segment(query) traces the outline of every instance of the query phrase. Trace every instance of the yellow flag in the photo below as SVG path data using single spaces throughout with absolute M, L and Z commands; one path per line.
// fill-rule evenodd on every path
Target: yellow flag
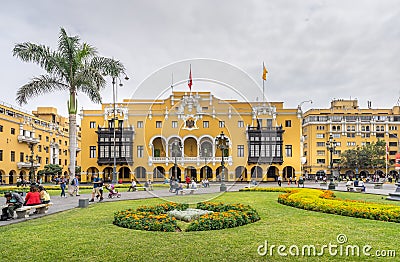
M 262 78 L 265 82 L 266 79 L 266 76 L 268 72 L 264 64 L 263 65 L 263 71 Z

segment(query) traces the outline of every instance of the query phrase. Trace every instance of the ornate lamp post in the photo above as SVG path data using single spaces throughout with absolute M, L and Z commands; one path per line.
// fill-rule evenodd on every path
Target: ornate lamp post
M 221 168 L 221 183 L 220 190 L 221 192 L 226 191 L 225 178 L 224 154 L 225 150 L 229 148 L 229 140 L 224 134 L 222 130 L 221 133 L 221 134 L 215 138 L 215 141 L 216 147 L 220 149 L 222 153 Z
M 178 179 L 178 175 L 177 172 L 178 168 L 177 161 L 177 155 L 181 153 L 183 147 L 181 141 L 174 141 L 172 145 L 172 152 L 174 155 L 174 178 L 177 179 Z
M 336 145 L 336 141 L 334 141 L 332 136 L 330 133 L 329 139 L 326 143 L 327 150 L 330 152 L 330 181 L 328 187 L 328 189 L 335 189 L 335 185 L 333 181 L 334 177 L 333 176 L 333 152 L 335 151 Z
M 35 170 L 34 164 L 36 160 L 37 162 L 39 158 L 39 156 L 34 156 L 34 144 L 29 144 L 29 146 L 31 153 L 29 156 L 27 154 L 26 159 L 27 162 L 30 162 L 31 166 L 30 165 L 30 170 L 31 178 L 30 176 L 31 182 L 31 183 L 35 183 L 37 182 Z
M 119 80 L 119 86 L 122 87 L 123 85 L 121 80 L 119 76 L 114 76 L 112 77 L 113 97 L 113 116 L 112 120 L 113 126 L 112 125 L 113 131 L 113 168 L 112 183 L 115 184 L 117 183 L 117 179 L 116 162 L 116 119 L 117 121 L 116 112 L 116 95 L 117 89 L 116 91 L 117 85 L 117 80 Z M 129 80 L 129 78 L 126 74 L 124 80 Z

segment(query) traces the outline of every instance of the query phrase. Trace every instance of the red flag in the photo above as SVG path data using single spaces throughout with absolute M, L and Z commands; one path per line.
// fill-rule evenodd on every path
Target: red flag
M 191 90 L 191 87 L 193 83 L 192 79 L 191 66 L 190 64 L 190 70 L 188 84 L 189 89 Z

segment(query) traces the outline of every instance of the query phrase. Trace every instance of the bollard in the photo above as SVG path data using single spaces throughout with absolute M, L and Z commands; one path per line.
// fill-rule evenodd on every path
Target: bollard
M 83 208 L 88 207 L 89 203 L 89 199 L 79 199 L 78 207 Z

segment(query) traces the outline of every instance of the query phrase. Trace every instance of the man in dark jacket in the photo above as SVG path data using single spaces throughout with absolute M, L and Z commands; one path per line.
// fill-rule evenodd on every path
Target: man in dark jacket
M 2 208 L 2 212 L 1 219 L 4 220 L 8 220 L 13 219 L 14 215 L 14 210 L 23 206 L 24 200 L 20 194 L 8 192 L 4 195 L 6 199 L 6 207 Z

